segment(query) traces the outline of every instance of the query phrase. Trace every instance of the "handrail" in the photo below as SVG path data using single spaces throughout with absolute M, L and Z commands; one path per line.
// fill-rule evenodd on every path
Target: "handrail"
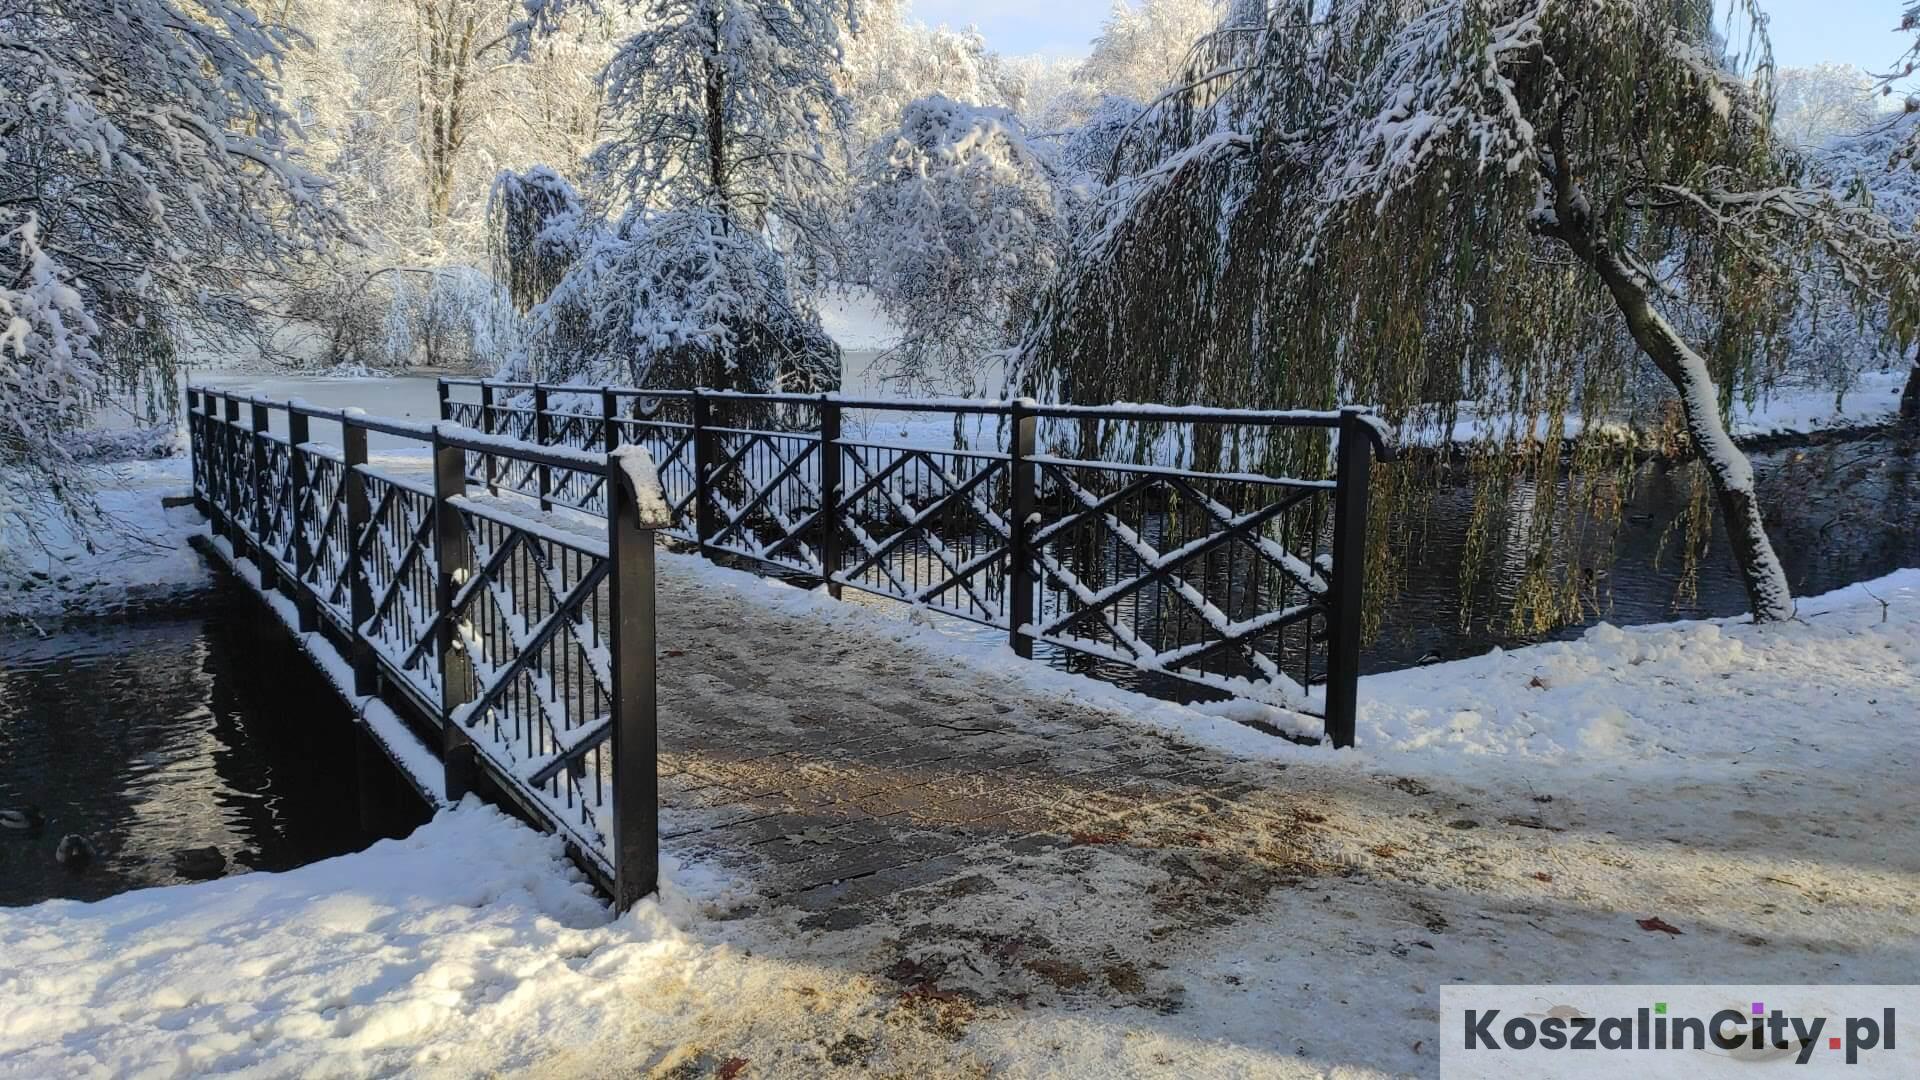
M 466 386 L 513 391 L 543 390 L 547 393 L 598 394 L 672 400 L 705 399 L 785 405 L 833 405 L 845 409 L 1009 416 L 1017 409 L 1042 419 L 1078 419 L 1172 423 L 1229 424 L 1263 427 L 1296 427 L 1339 428 L 1343 416 L 1355 412 L 1378 417 L 1370 407 L 1350 406 L 1328 410 L 1263 410 L 1116 402 L 1103 405 L 1040 403 L 1031 398 L 997 399 L 950 397 L 906 398 L 875 398 L 850 396 L 835 392 L 808 394 L 774 392 L 760 393 L 717 388 L 653 389 L 622 386 L 597 386 L 441 376 L 437 381 L 443 386 Z M 1365 431 L 1381 461 L 1392 461 L 1397 453 L 1384 423 L 1369 423 Z
M 1392 458 L 1387 426 L 1370 410 L 1255 410 L 1132 404 L 1096 406 L 962 399 L 878 399 L 701 389 L 665 391 L 441 378 L 439 422 L 424 425 L 292 402 L 256 404 L 253 423 L 263 427 L 262 408 L 337 419 L 353 432 L 382 431 L 434 445 L 437 468 L 492 495 L 507 493 L 552 509 L 598 514 L 609 504 L 609 455 L 624 443 L 648 448 L 663 477 L 668 533 L 710 555 L 740 558 L 820 578 L 834 595 L 852 587 L 1002 629 L 1015 652 L 1030 657 L 1037 642 L 1124 662 L 1156 678 L 1175 679 L 1321 716 L 1334 746 L 1353 744 L 1369 476 L 1375 462 Z M 1233 424 L 1326 431 L 1331 469 L 1286 476 L 1224 462 L 1211 469 L 1175 454 L 1164 463 L 1081 449 L 1070 431 L 1057 452 L 1042 453 L 1040 422 L 1046 420 L 1158 425 Z M 984 449 L 949 449 L 845 431 L 846 412 L 873 407 L 997 417 L 1006 444 Z M 758 424 L 726 406 L 736 403 L 797 408 L 778 423 Z M 551 408 L 553 397 L 569 393 L 598 397 L 598 407 L 571 413 Z M 646 401 L 685 402 L 687 407 L 639 414 Z M 453 386 L 478 386 L 478 402 L 448 395 Z

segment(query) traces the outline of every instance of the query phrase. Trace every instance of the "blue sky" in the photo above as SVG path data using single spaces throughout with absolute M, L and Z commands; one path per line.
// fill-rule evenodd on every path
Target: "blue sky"
M 1777 55 L 1782 66 L 1805 66 L 1827 60 L 1852 63 L 1870 71 L 1888 67 L 1903 50 L 1902 39 L 1891 31 L 1898 23 L 1903 0 L 1762 0 L 1772 19 L 1772 34 Z M 1062 56 L 1083 55 L 1109 9 L 1111 0 L 912 0 L 914 17 L 929 24 L 945 23 L 956 27 L 970 23 L 977 26 L 996 50 L 1009 54 L 1041 53 Z

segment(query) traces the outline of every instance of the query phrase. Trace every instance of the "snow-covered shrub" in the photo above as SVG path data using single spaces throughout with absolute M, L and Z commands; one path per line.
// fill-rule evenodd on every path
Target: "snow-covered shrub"
M 783 261 L 761 237 L 708 210 L 691 209 L 630 216 L 617 227 L 595 230 L 576 261 L 547 298 L 528 316 L 528 342 L 520 374 L 547 381 L 622 384 L 661 388 L 722 387 L 743 390 L 809 392 L 836 388 L 841 356 L 811 308 L 797 302 L 789 286 Z
M 1029 143 L 1020 122 L 1008 110 L 967 104 L 934 94 L 906 107 L 897 130 L 874 144 L 867 155 L 851 231 L 859 239 L 869 287 L 902 336 L 889 355 L 903 377 L 922 386 L 972 390 L 985 362 L 1014 341 L 1064 254 L 1066 232 L 1053 171 L 1046 157 Z
M 285 350 L 325 368 L 378 366 L 387 363 L 390 328 L 384 313 L 394 309 L 397 290 L 389 282 L 356 269 L 328 268 L 293 281 L 286 287 L 284 306 L 295 334 L 284 342 Z

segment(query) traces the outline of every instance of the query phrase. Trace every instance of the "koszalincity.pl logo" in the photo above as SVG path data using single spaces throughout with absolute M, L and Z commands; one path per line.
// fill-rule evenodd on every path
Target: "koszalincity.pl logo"
M 1566 1051 L 1572 1053 L 1610 1051 L 1792 1051 L 1797 1064 L 1809 1064 L 1819 1055 L 1857 1065 L 1867 1053 L 1897 1050 L 1897 1009 L 1886 1006 L 1876 1014 L 1828 1018 L 1767 1008 L 1764 1001 L 1753 1001 L 1748 1009 L 1724 1009 L 1704 1015 L 1680 1015 L 1661 1000 L 1627 1013 L 1605 1016 L 1583 1015 L 1571 1008 L 1556 1008 L 1544 1014 L 1518 1013 L 1498 1008 L 1465 1008 L 1462 1046 L 1467 1051 Z

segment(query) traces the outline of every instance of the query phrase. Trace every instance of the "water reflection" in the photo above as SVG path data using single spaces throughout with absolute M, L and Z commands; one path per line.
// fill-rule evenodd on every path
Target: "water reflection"
M 356 734 L 339 702 L 314 677 L 251 601 L 224 588 L 194 598 L 191 615 L 152 613 L 124 620 L 68 624 L 50 637 L 0 636 L 0 807 L 38 806 L 47 821 L 39 831 L 0 830 L 0 904 L 24 904 L 52 897 L 94 899 L 136 887 L 174 883 L 222 871 L 202 854 L 198 866 L 182 853 L 212 847 L 225 857 L 224 873 L 284 869 L 361 848 L 380 836 L 406 831 L 424 814 L 400 799 L 391 775 L 357 776 Z M 54 847 L 67 832 L 89 837 L 99 854 L 86 872 L 73 873 L 53 861 Z M 372 811 L 363 825 L 362 793 Z
M 1747 598 L 1717 519 L 1711 547 L 1690 590 L 1684 574 L 1684 515 L 1692 491 L 1687 470 L 1649 462 L 1638 469 L 1611 556 L 1590 550 L 1576 556 L 1588 580 L 1586 618 L 1541 636 L 1512 632 L 1505 624 L 1528 568 L 1525 521 L 1541 493 L 1516 484 L 1500 531 L 1503 547 L 1473 603 L 1474 618 L 1463 627 L 1460 577 L 1473 498 L 1465 482 L 1438 493 L 1416 542 L 1402 547 L 1408 562 L 1407 586 L 1387 611 L 1380 640 L 1370 649 L 1364 668 L 1373 671 L 1403 667 L 1428 654 L 1449 659 L 1540 640 L 1573 638 L 1600 620 L 1624 625 L 1736 615 L 1747 610 Z M 1756 482 L 1768 529 L 1797 595 L 1815 595 L 1920 563 L 1920 437 L 1910 433 L 1753 454 Z

